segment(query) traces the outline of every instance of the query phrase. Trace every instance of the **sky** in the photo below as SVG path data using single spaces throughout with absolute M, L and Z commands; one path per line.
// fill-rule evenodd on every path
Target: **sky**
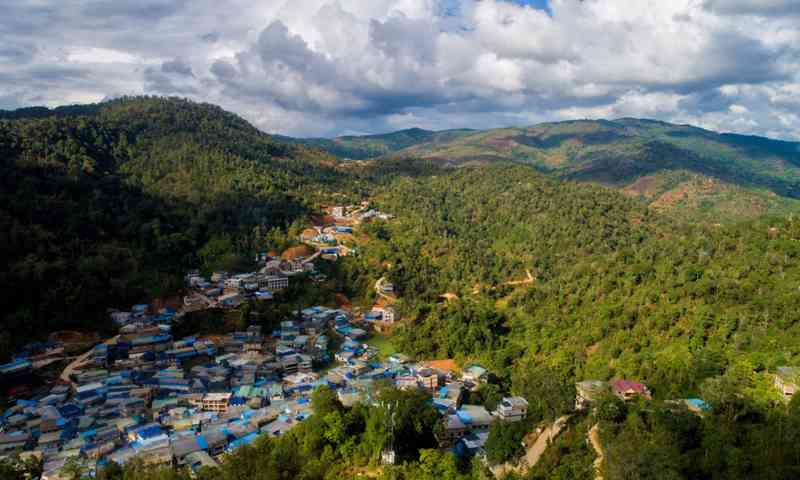
M 452 128 L 492 128 L 580 118 L 645 117 L 727 131 L 800 141 L 800 0 L 13 0 L 0 1 L 0 109 L 95 102 L 123 95 L 171 95 L 217 104 L 244 117 L 263 131 L 298 136 L 323 136 L 376 133 L 415 127 L 438 130 Z

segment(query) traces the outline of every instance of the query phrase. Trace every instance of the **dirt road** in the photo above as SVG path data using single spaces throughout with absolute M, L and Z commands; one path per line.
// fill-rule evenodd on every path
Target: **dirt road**
M 62 372 L 60 379 L 65 382 L 75 386 L 75 383 L 72 381 L 71 376 L 77 368 L 84 364 L 93 353 L 94 349 L 92 348 L 72 361 Z M 103 342 L 107 345 L 115 344 L 120 336 L 118 335 Z
M 599 436 L 599 424 L 595 424 L 589 431 L 589 440 L 597 456 L 594 462 L 595 480 L 603 480 L 602 473 L 602 464 L 604 457 L 602 446 Z
M 544 429 L 531 446 L 528 447 L 524 456 L 517 465 L 503 464 L 492 467 L 492 471 L 497 479 L 501 478 L 509 473 L 514 472 L 520 475 L 525 475 L 529 469 L 536 465 L 542 455 L 553 440 L 559 435 L 566 425 L 570 417 L 567 415 L 559 418 L 551 425 Z

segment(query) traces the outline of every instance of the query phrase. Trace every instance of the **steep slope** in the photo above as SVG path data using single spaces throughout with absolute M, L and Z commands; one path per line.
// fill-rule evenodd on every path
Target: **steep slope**
M 61 328 L 100 328 L 104 323 L 105 309 L 172 292 L 180 285 L 182 272 L 189 267 L 232 267 L 275 235 L 269 229 L 284 227 L 308 214 L 315 199 L 336 187 L 343 177 L 330 156 L 304 147 L 285 145 L 262 133 L 238 117 L 213 106 L 173 99 L 151 98 L 127 98 L 101 104 L 87 115 L 70 115 L 0 121 L 0 251 L 5 263 L 0 275 L 0 289 L 5 293 L 0 300 L 0 357 L 12 344 Z
M 633 378 L 645 381 L 663 398 L 681 398 L 697 392 L 703 381 L 745 361 L 760 372 L 800 362 L 800 326 L 795 313 L 800 304 L 796 293 L 800 278 L 800 223 L 795 219 L 768 219 L 723 226 L 686 224 L 661 215 L 612 189 L 549 179 L 522 166 L 502 163 L 451 170 L 445 174 L 416 181 L 400 180 L 377 197 L 383 207 L 399 215 L 397 220 L 376 229 L 359 262 L 373 278 L 387 277 L 395 284 L 407 324 L 399 333 L 398 348 L 423 358 L 454 358 L 483 361 L 519 391 L 525 390 L 529 376 L 544 365 L 557 371 L 568 382 L 590 378 Z M 460 297 L 444 306 L 435 305 L 445 291 Z M 536 280 L 522 283 L 529 270 Z

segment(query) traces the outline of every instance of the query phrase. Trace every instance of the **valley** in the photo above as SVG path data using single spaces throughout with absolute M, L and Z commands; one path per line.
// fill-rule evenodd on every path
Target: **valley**
M 105 376 L 81 378 L 75 361 L 51 392 L 12 393 L 8 382 L 0 446 L 39 452 L 2 468 L 58 467 L 47 472 L 91 471 L 101 478 L 254 478 L 340 478 L 357 471 L 384 478 L 487 478 L 491 467 L 504 464 L 511 478 L 789 478 L 793 472 L 798 418 L 792 394 L 799 357 L 800 226 L 796 209 L 797 144 L 723 134 L 646 120 L 579 121 L 500 130 L 406 131 L 395 134 L 322 140 L 297 140 L 268 135 L 220 108 L 172 98 L 130 97 L 51 115 L 21 113 L 0 122 L 0 248 L 8 261 L 0 285 L 4 289 L 0 351 L 3 361 L 27 362 L 24 346 L 62 329 L 139 342 L 139 350 L 121 349 L 119 339 L 82 353 L 86 372 L 107 369 Z M 94 455 L 103 442 L 85 432 L 113 424 L 118 436 L 111 451 Z M 113 398 L 133 388 L 152 388 L 152 397 L 131 402 L 129 416 Z M 174 447 L 193 440 L 210 459 L 188 464 Z M 225 428 L 226 446 L 212 454 L 198 439 Z M 218 402 L 219 394 L 247 398 L 229 412 Z M 152 463 L 136 456 L 148 445 L 161 450 Z M 177 297 L 184 303 L 172 311 L 154 300 Z M 114 323 L 109 308 L 131 313 L 128 321 Z M 36 420 L 65 423 L 43 432 Z M 107 454 L 121 450 L 126 458 L 107 463 Z M 554 431 L 551 441 L 540 442 L 535 432 Z M 78 415 L 65 406 L 88 399 Z M 208 381 L 226 368 L 222 386 Z M 581 389 L 588 380 L 597 389 L 590 394 Z M 141 415 L 133 425 L 119 420 Z

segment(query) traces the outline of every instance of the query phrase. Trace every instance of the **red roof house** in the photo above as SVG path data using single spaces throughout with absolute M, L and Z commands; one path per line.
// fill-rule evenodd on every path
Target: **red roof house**
M 643 397 L 647 399 L 651 399 L 651 394 L 648 388 L 643 384 L 639 382 L 628 380 L 618 379 L 610 382 L 613 393 L 623 400 L 627 401 L 637 397 Z

